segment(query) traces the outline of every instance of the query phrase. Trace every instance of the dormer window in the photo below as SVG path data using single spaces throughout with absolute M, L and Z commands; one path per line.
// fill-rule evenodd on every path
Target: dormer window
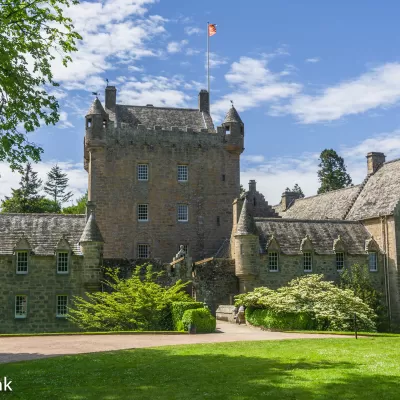
M 368 253 L 368 258 L 369 270 L 373 272 L 376 272 L 377 270 L 377 253 L 373 251 Z
M 303 266 L 304 272 L 312 272 L 312 253 L 308 251 L 307 251 L 303 253 Z
M 336 267 L 337 271 L 342 271 L 344 267 L 344 253 L 342 252 L 337 252 L 336 255 Z
M 60 274 L 67 274 L 69 271 L 69 252 L 65 251 L 58 251 L 57 254 L 57 273 Z
M 28 251 L 17 251 L 16 254 L 16 273 L 19 274 L 27 274 L 28 272 Z
M 92 125 L 92 119 L 88 118 L 90 119 L 87 119 L 87 123 L 86 124 L 87 128 L 90 128 Z
M 278 272 L 278 262 L 279 258 L 278 253 L 277 251 L 269 251 L 268 254 L 268 263 L 269 271 L 272 272 Z

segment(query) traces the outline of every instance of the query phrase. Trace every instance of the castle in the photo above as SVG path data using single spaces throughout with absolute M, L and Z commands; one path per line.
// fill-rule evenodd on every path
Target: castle
M 101 265 L 120 265 L 124 262 L 152 260 L 167 265 L 168 274 L 175 279 L 192 279 L 195 298 L 207 303 L 214 312 L 220 304 L 232 304 L 233 296 L 263 285 L 276 288 L 296 277 L 311 273 L 322 273 L 329 279 L 337 282 L 344 267 L 356 263 L 368 265 L 372 282 L 384 295 L 393 327 L 400 322 L 399 276 L 398 271 L 400 176 L 400 160 L 386 162 L 383 153 L 369 153 L 367 157 L 367 172 L 365 180 L 359 185 L 301 199 L 293 192 L 284 192 L 280 204 L 271 207 L 257 190 L 255 181 L 250 181 L 248 191 L 240 197 L 240 155 L 244 149 L 244 125 L 234 106 L 229 109 L 223 124 L 215 129 L 210 113 L 209 93 L 200 90 L 197 109 L 118 105 L 116 87 L 106 86 L 104 106 L 96 97 L 85 118 L 84 166 L 88 173 L 88 199 L 86 215 L 38 214 L 0 214 L 0 316 L 0 332 L 69 331 L 73 329 L 65 317 L 74 296 L 101 289 Z

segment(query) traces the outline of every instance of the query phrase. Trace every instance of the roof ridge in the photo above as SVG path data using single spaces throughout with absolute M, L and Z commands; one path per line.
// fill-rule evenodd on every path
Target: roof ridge
M 382 165 L 383 166 L 387 164 L 389 164 L 395 162 L 400 161 L 400 157 L 389 161 L 385 161 Z
M 318 194 L 311 196 L 309 196 L 301 198 L 295 199 L 295 201 L 305 200 L 307 199 L 314 198 L 319 196 L 323 196 L 332 193 L 337 192 L 354 188 L 361 185 L 363 183 L 359 183 L 361 184 L 358 184 L 350 186 L 343 188 L 337 189 L 323 193 Z M 280 203 L 277 205 L 278 206 Z
M 284 222 L 291 222 L 324 223 L 335 223 L 356 224 L 360 224 L 362 225 L 360 221 L 351 220 L 333 219 L 302 219 L 286 218 L 282 218 L 260 217 L 254 217 L 255 222 L 259 221 L 263 221 Z
M 159 107 L 155 106 L 137 105 L 127 105 L 117 104 L 117 108 L 118 106 L 123 107 L 135 107 L 139 108 L 156 109 L 176 110 L 183 111 L 196 111 L 200 113 L 201 112 L 199 109 L 195 108 L 189 108 L 171 107 Z
M 71 218 L 85 217 L 85 214 L 72 214 L 52 213 L 0 213 L 0 217 L 3 216 L 49 216 L 47 217 L 53 216 L 57 216 Z
M 363 181 L 360 185 L 360 187 L 357 194 L 353 200 L 352 199 L 351 204 L 346 211 L 343 216 L 343 219 L 346 219 L 349 214 L 350 214 L 351 210 L 355 204 L 357 200 L 361 194 L 370 178 L 373 174 L 367 174 Z

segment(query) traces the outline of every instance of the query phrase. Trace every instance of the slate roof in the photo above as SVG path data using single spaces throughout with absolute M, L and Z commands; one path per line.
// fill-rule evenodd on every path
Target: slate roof
M 380 169 L 372 175 L 369 178 L 346 218 L 352 220 L 361 220 L 375 217 L 383 215 L 389 215 L 393 214 L 395 208 L 400 199 L 400 159 L 395 160 L 384 163 Z
M 232 106 L 227 113 L 225 118 L 224 123 L 238 122 L 242 124 L 244 124 L 243 123 L 237 111 L 233 105 Z
M 91 213 L 85 227 L 81 237 L 80 238 L 79 242 L 104 242 L 103 238 L 97 224 L 95 220 L 95 217 L 93 213 Z
M 282 219 L 264 218 L 255 218 L 255 222 L 260 236 L 260 242 L 262 249 L 266 250 L 266 246 L 272 235 L 277 241 L 282 252 L 286 254 L 300 254 L 300 245 L 302 240 L 308 235 L 314 247 L 317 254 L 334 254 L 333 248 L 334 242 L 340 234 L 347 251 L 351 254 L 365 254 L 365 241 L 371 237 L 365 227 L 360 223 L 355 221 L 313 220 Z
M 246 197 L 245 199 L 242 208 L 241 213 L 239 218 L 235 235 L 258 235 L 258 232 L 255 224 L 254 219 L 249 212 L 248 207 L 248 201 Z
M 135 125 L 142 124 L 149 128 L 154 129 L 155 126 L 160 126 L 165 129 L 169 130 L 172 127 L 177 127 L 181 130 L 185 130 L 187 127 L 197 131 L 204 129 L 214 130 L 214 125 L 211 116 L 205 112 L 201 112 L 197 109 L 179 108 L 156 107 L 150 106 L 139 106 L 117 105 L 116 108 L 115 118 L 118 123 L 126 123 Z
M 100 114 L 101 115 L 105 115 L 106 113 L 101 103 L 97 97 L 96 97 L 92 104 L 87 113 L 87 115 L 96 115 Z
M 12 254 L 14 246 L 23 236 L 27 239 L 36 255 L 53 255 L 59 240 L 64 236 L 71 246 L 74 254 L 81 254 L 78 242 L 85 227 L 85 215 L 42 214 L 0 214 L 0 254 Z
M 282 211 L 282 207 L 281 204 L 273 206 L 274 210 L 283 218 L 310 219 L 316 220 L 329 219 L 344 219 L 347 213 L 350 209 L 358 194 L 361 188 L 361 185 L 356 185 L 354 186 L 337 190 L 314 196 L 307 197 L 300 199 L 296 199 L 292 205 L 285 211 Z

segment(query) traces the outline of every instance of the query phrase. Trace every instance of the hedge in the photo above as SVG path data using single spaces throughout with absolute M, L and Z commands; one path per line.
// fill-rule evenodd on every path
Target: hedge
M 183 331 L 184 329 L 182 322 L 182 319 L 184 314 L 186 310 L 204 308 L 204 304 L 201 302 L 196 302 L 192 301 L 194 302 L 173 302 L 171 306 L 172 322 L 173 329 L 179 331 Z
M 210 333 L 215 332 L 216 326 L 216 319 L 213 317 L 208 309 L 203 308 L 201 309 L 190 309 L 185 311 L 182 320 L 185 332 L 189 329 L 189 325 L 195 325 L 197 333 Z
M 257 309 L 250 307 L 246 309 L 246 319 L 251 325 L 258 326 L 273 330 L 312 330 L 317 329 L 316 323 L 309 314 L 303 313 L 276 313 L 270 310 L 264 309 Z

